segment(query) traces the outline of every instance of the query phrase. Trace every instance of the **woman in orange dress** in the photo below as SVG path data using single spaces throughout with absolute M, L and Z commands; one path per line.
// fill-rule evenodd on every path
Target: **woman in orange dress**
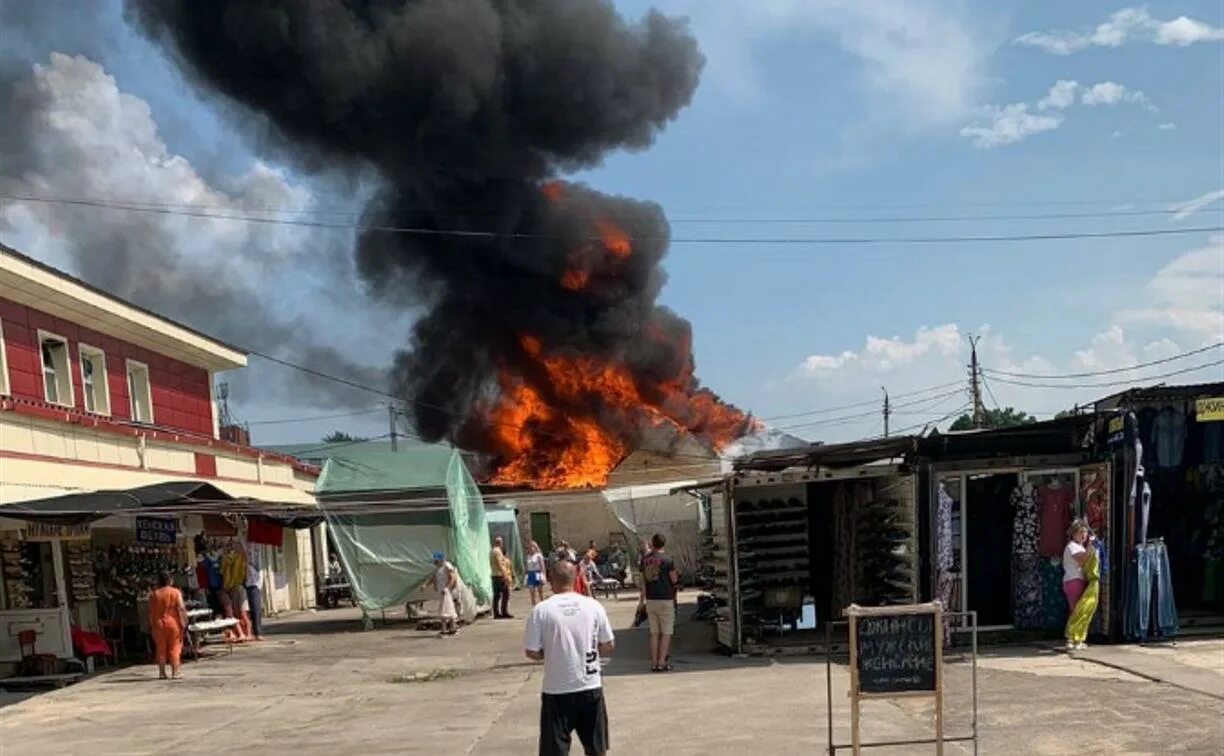
M 187 626 L 186 610 L 181 591 L 172 585 L 172 579 L 168 573 L 162 572 L 158 579 L 158 588 L 152 592 L 149 602 L 149 625 L 152 633 L 155 649 L 155 659 L 159 669 L 159 678 L 166 679 L 166 663 L 170 664 L 173 679 L 180 679 L 181 653 L 182 640 Z

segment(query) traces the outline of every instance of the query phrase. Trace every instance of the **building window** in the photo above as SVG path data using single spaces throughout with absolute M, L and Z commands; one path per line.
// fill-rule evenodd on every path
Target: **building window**
M 3 328 L 3 322 L 0 320 L 0 395 L 9 395 L 11 390 L 10 387 L 7 364 L 6 352 Z
M 79 344 L 79 357 L 82 381 L 84 408 L 89 412 L 105 415 L 110 415 L 110 409 L 108 383 L 104 354 L 100 349 L 84 344 Z
M 70 374 L 68 345 L 66 339 L 39 330 L 39 338 L 45 399 L 48 403 L 70 406 L 74 405 L 73 387 Z
M 153 423 L 153 418 L 148 366 L 135 361 L 127 360 L 127 376 L 132 420 L 139 423 Z

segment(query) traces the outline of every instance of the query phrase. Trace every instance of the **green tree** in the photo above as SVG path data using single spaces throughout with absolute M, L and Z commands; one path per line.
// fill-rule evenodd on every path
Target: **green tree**
M 336 430 L 322 438 L 324 443 L 336 443 L 357 442 L 369 440 L 363 437 L 356 437 L 350 434 Z
M 994 429 L 1012 427 L 1036 423 L 1037 419 L 1033 416 L 1010 407 L 995 409 L 985 409 L 983 427 L 987 429 Z M 974 428 L 973 419 L 970 414 L 963 414 L 949 428 L 953 431 L 970 430 Z

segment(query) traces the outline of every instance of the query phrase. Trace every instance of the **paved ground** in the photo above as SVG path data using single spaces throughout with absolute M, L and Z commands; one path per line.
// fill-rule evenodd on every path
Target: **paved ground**
M 151 665 L 121 669 L 59 691 L 32 696 L 0 695 L 0 754 L 216 754 L 234 750 L 301 754 L 528 754 L 534 752 L 540 671 L 520 654 L 522 621 L 482 622 L 453 639 L 438 639 L 396 621 L 362 633 L 351 609 L 296 616 L 274 624 L 270 641 L 185 667 L 185 681 L 159 682 Z M 1224 680 L 1224 641 L 1200 641 L 1168 649 L 1100 648 L 1088 652 L 1099 660 L 1076 660 L 1043 648 L 988 649 L 979 664 L 981 754 L 1224 754 L 1224 696 L 1212 695 Z M 827 737 L 825 665 L 814 659 L 734 660 L 709 653 L 713 632 L 703 625 L 686 625 L 673 675 L 648 674 L 642 631 L 625 629 L 618 635 L 619 649 L 606 671 L 614 750 L 619 753 L 700 754 L 811 754 L 824 752 Z M 929 702 L 873 703 L 863 712 L 866 739 L 914 738 L 930 732 Z M 969 732 L 968 666 L 953 662 L 949 671 L 949 733 Z M 846 671 L 834 667 L 835 738 L 847 742 Z M 609 604 L 615 627 L 628 628 L 634 602 Z M 933 753 L 930 746 L 878 750 L 871 753 Z M 957 745 L 947 753 L 972 753 Z

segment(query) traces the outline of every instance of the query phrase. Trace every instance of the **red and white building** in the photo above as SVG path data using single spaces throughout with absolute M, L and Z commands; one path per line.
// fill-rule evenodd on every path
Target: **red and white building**
M 14 571 L 11 545 L 26 533 L 23 522 L 3 519 L 3 505 L 81 492 L 128 489 L 166 481 L 202 480 L 234 497 L 312 506 L 317 469 L 286 456 L 223 440 L 213 388 L 217 374 L 246 366 L 246 355 L 240 350 L 102 291 L 0 244 L 0 538 L 0 549 L 9 549 L 4 574 Z M 41 610 L 25 606 L 4 590 L 8 581 L 0 577 L 0 662 L 12 653 L 8 646 L 13 617 L 44 625 L 62 619 L 85 625 L 96 622 L 97 610 L 64 594 L 73 575 L 59 543 L 50 554 L 58 579 L 39 587 Z M 311 532 L 286 530 L 284 546 L 268 550 L 265 601 L 271 612 L 314 605 Z M 34 560 L 34 552 L 27 548 L 21 558 Z

